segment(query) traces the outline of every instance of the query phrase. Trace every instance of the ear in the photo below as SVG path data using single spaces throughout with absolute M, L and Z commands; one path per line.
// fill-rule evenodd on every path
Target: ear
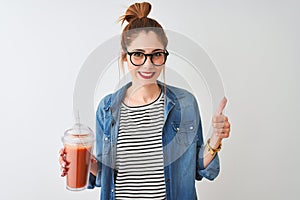
M 127 54 L 122 50 L 121 56 L 121 60 L 124 62 L 127 62 L 127 57 L 126 56 Z

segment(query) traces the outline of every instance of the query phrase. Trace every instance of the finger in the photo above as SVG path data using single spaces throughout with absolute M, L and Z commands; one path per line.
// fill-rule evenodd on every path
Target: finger
M 213 123 L 213 127 L 218 129 L 223 128 L 229 128 L 230 126 L 231 125 L 227 122 L 222 122 L 220 123 Z
M 213 118 L 213 123 L 223 123 L 227 121 L 228 121 L 228 117 L 224 115 L 215 115 Z
M 228 133 L 230 132 L 225 132 L 219 133 L 215 132 L 214 134 L 219 138 L 223 139 L 224 138 L 228 138 L 230 134 Z
M 225 124 L 223 123 L 213 123 L 213 127 L 217 129 L 223 128 Z
M 227 101 L 226 97 L 223 97 L 223 98 L 220 103 L 216 114 L 221 115 L 227 103 Z
M 59 152 L 59 153 L 61 156 L 66 154 L 66 152 L 64 148 L 61 148 Z
M 63 161 L 67 163 L 67 164 L 71 163 L 67 161 L 66 154 L 62 154 L 64 155 L 60 155 L 59 160 L 59 161 Z
M 69 163 L 65 161 L 61 161 L 60 164 L 63 168 L 69 167 Z
M 229 136 L 229 133 L 222 133 L 222 135 L 221 133 L 219 137 L 223 139 L 226 138 L 230 137 Z
M 70 162 L 65 159 L 66 158 L 61 156 L 59 159 L 59 162 L 61 166 L 69 166 L 70 164 Z
M 59 160 L 60 165 L 66 164 L 66 163 L 63 157 L 61 156 L 60 155 Z
M 214 132 L 217 134 L 225 134 L 230 132 L 230 128 L 214 128 Z
M 222 128 L 217 129 L 219 128 L 215 128 L 214 131 L 217 135 L 218 133 L 218 135 L 223 133 L 224 131 L 224 129 Z
M 69 168 L 65 166 L 61 166 L 60 169 L 63 173 L 67 173 L 69 169 Z
M 222 133 L 223 134 L 229 134 L 230 132 L 230 128 L 223 128 Z
M 68 173 L 68 171 L 62 171 L 61 176 L 62 177 L 66 176 Z

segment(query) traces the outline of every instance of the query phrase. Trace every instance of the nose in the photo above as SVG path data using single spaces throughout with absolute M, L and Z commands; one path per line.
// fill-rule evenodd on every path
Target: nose
M 145 60 L 144 66 L 147 66 L 152 67 L 153 65 L 151 59 L 151 55 L 146 55 L 146 62 Z

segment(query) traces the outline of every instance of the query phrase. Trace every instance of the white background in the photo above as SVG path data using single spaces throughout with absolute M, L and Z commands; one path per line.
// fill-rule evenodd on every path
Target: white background
M 153 0 L 150 16 L 158 20 L 165 28 L 179 32 L 192 39 L 204 48 L 217 67 L 223 79 L 228 102 L 226 113 L 230 118 L 232 125 L 231 137 L 224 142 L 221 158 L 221 173 L 215 181 L 203 181 L 196 183 L 199 199 L 217 200 L 222 199 L 299 199 L 300 195 L 298 183 L 300 178 L 300 160 L 298 155 L 300 99 L 299 81 L 300 23 L 300 3 L 296 0 L 262 0 L 193 1 Z M 83 63 L 91 52 L 102 43 L 121 32 L 120 24 L 115 23 L 117 19 L 133 1 L 126 1 L 40 0 L 32 1 L 0 0 L 0 42 L 1 140 L 0 199 L 68 199 L 72 200 L 87 199 L 99 199 L 99 189 L 80 192 L 70 192 L 65 189 L 65 179 L 60 177 L 58 158 L 58 152 L 62 145 L 60 138 L 65 130 L 73 124 L 72 105 L 75 80 Z

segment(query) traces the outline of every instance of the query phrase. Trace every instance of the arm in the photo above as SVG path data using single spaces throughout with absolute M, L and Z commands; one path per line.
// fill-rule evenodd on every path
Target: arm
M 216 154 L 221 148 L 221 143 L 224 138 L 228 138 L 229 136 L 230 128 L 230 124 L 228 121 L 228 117 L 222 114 L 224 108 L 225 108 L 227 101 L 228 100 L 224 97 L 220 103 L 219 107 L 216 113 L 213 118 L 212 123 L 214 130 L 209 142 L 205 145 L 204 156 L 203 154 L 204 160 L 204 167 L 205 169 L 212 160 Z
M 196 180 L 200 180 L 204 177 L 210 180 L 216 178 L 219 173 L 220 169 L 219 159 L 218 156 L 217 151 L 213 151 L 220 147 L 222 139 L 229 136 L 230 126 L 229 122 L 227 117 L 221 114 L 226 104 L 226 100 L 223 99 L 216 114 L 213 119 L 214 132 L 211 137 L 209 144 L 203 142 L 202 128 L 201 123 L 199 111 L 197 114 L 196 119 L 198 119 L 198 130 L 197 134 L 198 138 L 197 143 L 197 159 Z M 198 111 L 198 106 L 195 100 L 195 110 Z
M 203 165 L 205 169 L 214 158 L 217 154 L 217 153 L 216 149 L 220 148 L 221 143 L 222 139 L 214 137 L 215 136 L 212 136 L 208 145 L 207 142 L 204 148 L 203 155 Z M 213 151 L 209 150 L 212 149 Z M 215 145 L 212 145 L 213 144 Z

